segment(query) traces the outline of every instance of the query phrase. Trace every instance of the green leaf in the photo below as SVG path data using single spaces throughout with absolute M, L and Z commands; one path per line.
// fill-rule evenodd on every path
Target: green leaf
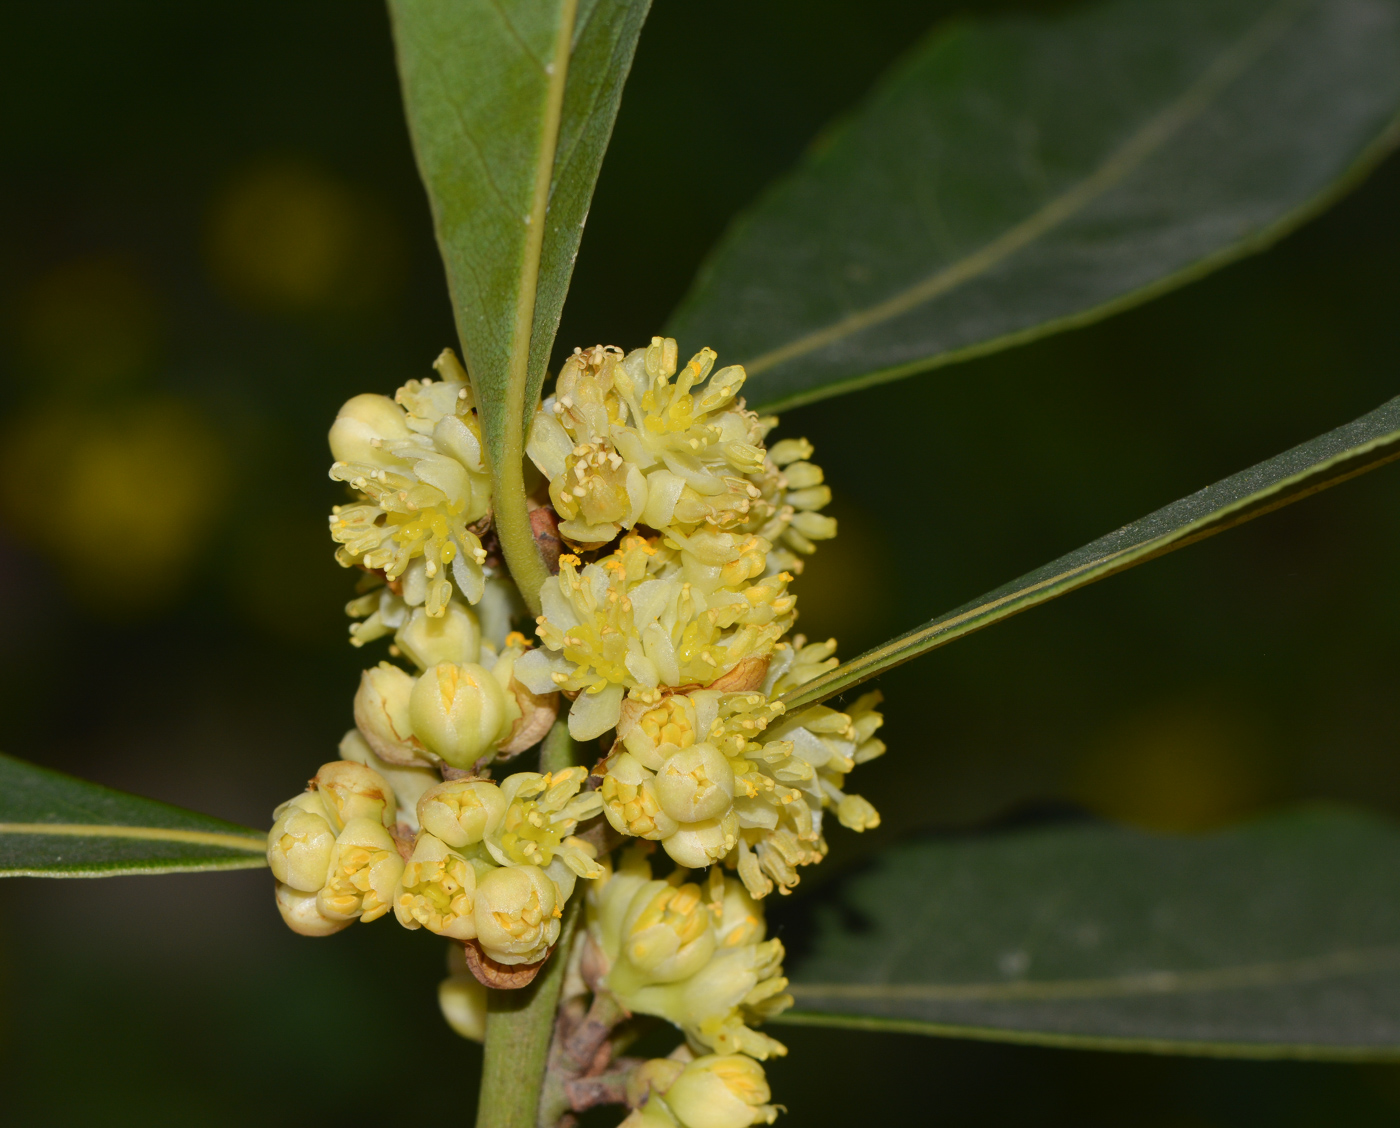
M 667 331 L 692 347 L 707 344 L 748 368 L 747 398 L 766 409 L 780 409 L 992 351 L 1106 316 L 1262 248 L 1323 208 L 1373 166 L 1400 138 L 1400 5 L 1394 0 L 1119 0 L 1055 18 L 955 24 L 932 35 L 883 81 L 860 108 L 819 140 L 802 164 L 737 221 L 699 275 Z
M 817 677 L 782 698 L 789 711 L 827 699 L 922 654 L 1054 598 L 1216 534 L 1400 458 L 1400 396 L 1366 415 L 1214 484 L 1099 539 Z
M 0 876 L 92 877 L 265 867 L 266 834 L 229 822 L 71 777 L 0 754 Z
M 524 430 L 539 395 L 593 191 L 650 0 L 390 0 L 403 94 L 420 173 L 428 191 L 458 330 L 483 422 L 484 440 L 496 483 L 497 521 L 508 561 L 529 600 L 544 577 L 529 531 L 521 472 Z
M 874 864 L 827 889 L 813 908 L 815 933 L 811 949 L 790 966 L 797 1006 L 776 1021 L 924 1033 L 1073 1047 L 1267 1058 L 1400 1059 L 1400 829 L 1386 820 L 1338 809 L 1310 809 L 1201 838 L 1160 837 L 1092 823 L 1032 829 L 960 840 L 925 841 L 888 850 Z

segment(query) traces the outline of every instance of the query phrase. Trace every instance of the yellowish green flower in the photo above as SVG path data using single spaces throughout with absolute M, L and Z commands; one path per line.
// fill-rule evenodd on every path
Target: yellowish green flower
M 537 962 L 544 958 L 559 936 L 562 904 L 556 884 L 543 869 L 533 865 L 495 867 L 479 877 L 473 901 L 477 940 L 486 954 L 499 963 L 511 965 Z
M 476 934 L 473 900 L 476 884 L 476 871 L 468 860 L 455 852 L 442 840 L 425 831 L 417 836 L 412 856 L 405 866 L 394 894 L 393 906 L 398 922 L 408 929 L 426 928 L 434 933 L 458 940 L 473 939 Z
M 606 969 L 601 984 L 629 1011 L 664 1017 L 683 1030 L 694 1047 L 722 1053 L 741 1052 L 759 1058 L 786 1053 L 785 1046 L 751 1028 L 792 1004 L 781 971 L 783 948 L 778 940 L 765 941 L 762 911 L 740 882 L 713 868 L 705 888 L 680 882 L 681 870 L 669 881 L 655 881 L 644 853 L 635 849 L 626 854 L 616 873 L 594 882 L 588 898 L 589 938 Z
M 559 575 L 543 586 L 537 632 L 545 646 L 525 655 L 516 665 L 516 676 L 535 693 L 555 687 L 574 697 L 569 723 L 575 739 L 590 739 L 617 725 L 625 692 L 640 701 L 658 701 L 663 688 L 711 684 L 748 660 L 764 660 L 795 619 L 795 598 L 786 592 L 788 573 L 763 577 L 768 542 L 726 533 L 703 533 L 686 540 L 687 551 L 631 534 L 607 557 L 583 566 L 573 555 L 561 557 Z
M 442 380 L 408 381 L 392 399 L 377 395 L 357 395 L 343 406 L 329 434 L 334 461 L 330 477 L 348 483 L 364 500 L 334 508 L 330 519 L 331 535 L 341 546 L 336 555 L 341 564 L 383 574 L 391 592 L 413 607 L 424 606 L 433 617 L 444 613 L 454 584 L 469 604 L 483 596 L 485 553 L 474 526 L 489 514 L 490 482 L 481 447 L 481 434 L 469 381 L 457 358 L 447 349 L 434 364 Z

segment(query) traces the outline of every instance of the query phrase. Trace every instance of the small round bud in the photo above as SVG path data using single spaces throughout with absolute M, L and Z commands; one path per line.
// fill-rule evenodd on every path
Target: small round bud
M 726 1054 L 700 1057 L 688 1064 L 664 1094 L 666 1104 L 684 1128 L 744 1128 L 757 1123 L 774 1123 L 778 1110 L 767 1103 L 771 1095 L 762 1066 L 748 1057 Z
M 675 833 L 662 840 L 662 844 L 668 855 L 685 868 L 700 869 L 724 858 L 738 842 L 738 818 L 732 808 L 722 816 L 681 825 Z
M 294 889 L 278 881 L 275 896 L 278 909 L 285 923 L 296 933 L 310 937 L 321 937 L 330 935 L 347 927 L 352 923 L 352 919 L 332 919 L 325 916 L 318 910 L 318 894 Z
M 396 802 L 392 789 L 383 776 L 364 765 L 353 761 L 339 760 L 323 764 L 311 782 L 311 786 L 320 796 L 333 826 L 340 831 L 353 820 L 363 818 L 380 821 L 386 827 L 393 826 L 396 820 Z
M 438 990 L 439 1007 L 450 1027 L 461 1037 L 480 1043 L 484 1041 L 487 1015 L 487 988 L 469 973 L 455 974 L 441 981 Z
M 443 662 L 426 671 L 413 686 L 410 701 L 410 716 L 414 735 L 431 751 L 453 766 L 468 768 L 500 739 L 507 716 L 504 694 L 499 684 L 489 671 L 477 664 Z
M 438 784 L 425 791 L 419 801 L 417 811 L 421 827 L 451 847 L 460 848 L 476 844 L 481 841 L 489 825 L 500 820 L 508 803 L 497 784 L 484 780 L 456 780 Z
M 533 963 L 543 959 L 559 935 L 561 910 L 558 905 L 555 885 L 543 870 L 533 864 L 495 868 L 483 875 L 479 880 L 474 900 L 474 911 L 478 942 L 489 957 L 503 964 Z
M 425 831 L 418 835 L 412 856 L 403 869 L 394 897 L 394 913 L 403 926 L 410 929 L 424 927 L 437 934 L 460 940 L 475 938 L 476 931 L 473 910 L 473 896 L 476 885 L 475 871 L 467 860 L 452 852 L 442 840 Z
M 454 599 L 450 600 L 441 616 L 430 616 L 424 607 L 415 608 L 408 620 L 395 634 L 395 642 L 403 653 L 422 670 L 444 662 L 477 662 L 480 656 L 481 633 L 476 614 L 472 609 Z
M 676 752 L 663 763 L 655 778 L 656 795 L 664 811 L 682 824 L 720 817 L 728 810 L 735 794 L 734 776 L 727 759 L 712 743 L 700 743 Z
M 293 889 L 314 894 L 325 884 L 329 864 L 336 837 L 320 795 L 309 791 L 277 807 L 274 824 L 269 832 L 267 852 L 268 862 L 275 878 Z
M 326 885 L 317 896 L 317 905 L 321 914 L 334 920 L 360 919 L 369 922 L 387 913 L 404 866 L 392 838 L 380 822 L 366 818 L 355 818 L 348 822 L 336 842 L 332 855 Z
M 400 668 L 387 662 L 380 662 L 377 666 L 362 673 L 360 685 L 354 700 L 354 716 L 357 727 L 374 753 L 387 762 L 400 765 L 424 764 L 430 762 L 423 754 L 422 746 L 414 737 L 410 714 L 410 700 L 416 679 Z
M 362 394 L 349 399 L 341 408 L 329 434 L 329 443 L 333 457 L 338 461 L 388 467 L 407 466 L 404 462 L 383 449 L 382 443 L 407 439 L 413 436 L 407 425 L 405 412 L 386 395 Z
M 338 748 L 341 759 L 359 763 L 379 773 L 391 785 L 397 804 L 397 822 L 407 824 L 413 832 L 418 830 L 416 807 L 420 797 L 427 789 L 441 782 L 441 776 L 436 770 L 426 767 L 390 765 L 375 754 L 358 729 L 351 728 L 343 737 Z
M 678 887 L 664 881 L 654 880 L 646 884 L 634 895 L 623 923 L 621 942 L 621 956 L 641 980 L 651 983 L 672 982 L 691 976 L 710 960 L 716 944 L 711 914 L 698 885 L 688 883 Z

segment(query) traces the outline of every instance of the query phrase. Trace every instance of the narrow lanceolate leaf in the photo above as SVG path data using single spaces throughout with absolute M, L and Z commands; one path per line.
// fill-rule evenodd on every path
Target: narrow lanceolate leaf
M 157 801 L 135 796 L 0 755 L 0 876 L 94 877 L 264 867 L 266 834 Z
M 1368 815 L 1324 808 L 1281 815 L 1240 829 L 1199 838 L 1166 838 L 1087 823 L 966 839 L 924 842 L 889 850 L 868 868 L 824 890 L 814 908 L 814 939 L 808 954 L 790 966 L 796 1007 L 778 1021 L 914 1032 L 1078 1047 L 1229 1056 L 1400 1060 L 1400 827 Z
M 419 167 L 429 195 L 460 336 L 493 456 L 519 440 L 524 415 L 538 396 L 592 195 L 649 0 L 390 0 L 406 109 Z
M 1400 458 L 1400 396 L 1367 415 L 1192 494 L 825 673 L 784 697 L 789 710 L 827 699 L 912 658 L 1071 591 L 1203 539 Z
M 883 82 L 863 106 L 819 141 L 803 164 L 737 221 L 696 281 L 668 330 L 689 346 L 708 344 L 749 368 L 746 392 L 752 404 L 777 409 L 921 371 L 1102 317 L 1264 246 L 1330 202 L 1395 144 L 1400 103 L 1400 3 L 1395 0 L 1118 0 L 1054 18 L 958 24 L 935 33 Z

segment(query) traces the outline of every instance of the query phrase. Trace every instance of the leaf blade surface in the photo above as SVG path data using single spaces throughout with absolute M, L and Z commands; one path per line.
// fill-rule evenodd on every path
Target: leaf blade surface
M 153 800 L 121 792 L 0 754 L 0 876 L 91 877 L 265 867 L 266 835 L 246 827 Z
M 1244 827 L 1196 838 L 1173 838 L 1084 823 L 900 846 L 830 890 L 814 910 L 816 933 L 811 950 L 790 967 L 797 1007 L 775 1021 L 890 1030 L 1070 1047 L 1236 1057 L 1360 1060 L 1400 1060 L 1400 830 L 1386 820 L 1333 807 L 1283 813 Z
M 876 88 L 865 105 L 821 139 L 801 165 L 733 225 L 674 316 L 667 332 L 749 367 L 748 399 L 765 410 L 785 408 L 1001 348 L 1105 316 L 1268 244 L 1331 201 L 1400 140 L 1400 6 L 1391 0 L 1331 3 L 1279 0 L 1118 0 L 1054 19 L 964 23 L 936 33 Z

